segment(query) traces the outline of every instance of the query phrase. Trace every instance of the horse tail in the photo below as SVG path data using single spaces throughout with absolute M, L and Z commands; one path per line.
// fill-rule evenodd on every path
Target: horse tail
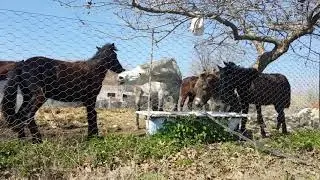
M 284 81 L 284 90 L 285 88 L 284 96 L 285 94 L 284 100 L 284 104 L 285 106 L 283 107 L 288 108 L 289 108 L 291 104 L 291 86 L 287 78 L 283 75 Z
M 2 114 L 4 118 L 8 123 L 11 127 L 15 125 L 15 121 L 14 114 L 15 116 L 16 103 L 17 97 L 18 87 L 21 81 L 21 77 L 22 71 L 21 66 L 22 62 L 17 62 L 16 67 L 11 70 L 13 71 L 9 72 L 8 81 L 4 89 L 3 100 L 2 98 L 1 104 L 1 108 Z
M 285 108 L 289 108 L 291 104 L 291 86 L 289 82 L 288 81 L 287 79 L 287 89 L 288 87 L 287 92 L 288 90 L 287 95 L 287 101 L 285 105 Z

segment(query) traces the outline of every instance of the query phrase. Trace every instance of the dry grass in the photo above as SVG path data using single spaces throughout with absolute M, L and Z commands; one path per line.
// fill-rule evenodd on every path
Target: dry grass
M 87 116 L 85 107 L 73 108 L 55 108 L 43 107 L 36 113 L 36 118 L 39 123 L 39 125 L 44 127 L 48 126 L 52 128 L 71 129 L 82 128 L 87 127 Z M 135 109 L 112 109 L 108 110 L 104 109 L 97 109 L 98 119 L 98 123 L 101 135 L 105 135 L 109 132 L 129 133 L 133 133 L 137 131 L 135 131 Z M 140 127 L 144 128 L 145 123 L 141 118 Z
M 31 174 L 28 178 L 35 179 L 144 179 L 258 179 L 320 179 L 320 151 L 319 147 L 306 150 L 297 148 L 292 151 L 286 151 L 291 155 L 305 160 L 310 165 L 300 164 L 285 158 L 279 158 L 258 152 L 247 146 L 241 146 L 235 143 L 219 143 L 204 145 L 187 147 L 180 150 L 169 155 L 165 155 L 161 158 L 156 158 L 148 157 L 144 159 L 137 159 L 138 154 L 135 149 L 142 148 L 139 146 L 145 146 L 151 149 L 164 142 L 160 141 L 155 144 L 146 142 L 140 143 L 127 142 L 118 138 L 115 141 L 112 136 L 110 139 L 94 142 L 90 145 L 94 145 L 91 149 L 81 140 L 78 141 L 74 136 L 86 136 L 87 125 L 85 108 L 50 108 L 44 107 L 37 113 L 36 118 L 44 137 L 48 139 L 49 143 L 43 146 L 38 146 L 26 145 L 22 146 L 14 145 L 17 148 L 22 148 L 33 149 L 40 152 L 34 154 L 45 160 L 52 158 L 58 158 L 60 151 L 65 151 L 63 157 L 67 157 L 68 153 L 74 155 L 73 150 L 77 150 L 80 154 L 76 156 L 79 160 L 79 165 L 75 167 L 65 168 L 59 166 L 59 159 L 55 160 L 56 165 L 53 165 L 43 171 Z M 135 109 L 116 109 L 112 110 L 98 109 L 98 121 L 101 134 L 107 138 L 111 136 L 110 134 L 124 134 L 143 133 L 145 130 L 135 131 Z M 96 157 L 86 155 L 96 151 L 106 151 L 105 146 L 98 146 L 109 141 L 127 149 L 113 150 L 116 155 L 112 160 L 100 165 L 96 166 L 91 163 Z M 286 148 L 294 144 L 296 139 L 292 138 L 283 138 L 279 137 L 277 144 L 282 146 L 275 146 L 280 149 Z M 15 179 L 22 177 L 13 170 L 0 170 L 0 178 L 8 178 Z M 2 128 L 1 133 L 2 138 L 13 137 L 10 130 Z M 29 162 L 33 153 L 23 152 L 27 155 L 23 162 Z M 320 139 L 311 139 L 310 142 L 314 141 L 320 145 Z M 304 139 L 297 141 L 297 147 L 300 147 L 299 142 L 309 141 Z M 119 153 L 126 157 L 124 161 L 119 154 Z M 141 125 L 144 126 L 144 122 L 141 118 Z M 256 133 L 259 133 L 259 129 L 255 128 Z M 274 141 L 272 138 L 265 141 Z M 70 158 L 70 159 L 77 160 L 75 157 Z M 127 156 L 126 152 L 132 154 Z M 123 142 L 116 142 L 120 139 Z M 274 147 L 271 142 L 270 146 Z M 78 151 L 76 146 L 79 146 Z

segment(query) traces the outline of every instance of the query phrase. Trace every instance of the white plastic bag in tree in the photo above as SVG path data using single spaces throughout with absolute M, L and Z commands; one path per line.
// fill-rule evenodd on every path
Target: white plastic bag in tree
M 203 34 L 204 30 L 204 18 L 202 17 L 194 17 L 196 18 L 192 18 L 190 28 L 191 32 L 196 36 L 199 36 Z

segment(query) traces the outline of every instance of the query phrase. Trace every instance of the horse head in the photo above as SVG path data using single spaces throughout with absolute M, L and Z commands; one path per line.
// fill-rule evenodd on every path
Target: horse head
M 96 46 L 97 50 L 96 54 L 90 59 L 95 62 L 97 66 L 102 66 L 116 73 L 120 73 L 124 71 L 126 71 L 125 70 L 120 63 L 117 57 L 116 50 L 117 52 L 117 48 L 116 48 L 114 43 L 108 43 L 101 47 Z
M 131 70 L 127 70 L 119 74 L 118 75 L 118 82 L 121 84 L 135 85 L 136 84 L 145 84 L 143 83 L 139 83 L 143 81 L 143 82 L 147 81 L 146 79 L 147 70 L 142 68 L 140 67 L 142 66 L 137 66 Z M 145 78 L 143 78 L 144 76 Z
M 216 72 L 209 72 L 203 71 L 198 77 L 198 79 L 194 87 L 194 90 L 196 94 L 194 104 L 198 107 L 202 106 L 207 103 L 207 102 L 211 97 L 216 95 L 215 89 L 216 89 L 219 78 Z
M 226 67 L 219 67 L 220 77 L 220 82 L 219 84 L 220 88 L 220 92 L 225 99 L 228 99 L 228 95 L 233 95 L 234 91 L 238 88 L 244 89 L 248 89 L 250 86 L 253 80 L 258 77 L 260 73 L 254 68 L 247 68 L 239 66 L 232 62 L 228 62 L 230 63 L 224 63 Z
M 118 80 L 120 84 L 127 83 L 125 84 L 137 85 L 141 85 L 149 82 L 150 75 L 152 81 L 165 83 L 169 81 L 176 82 L 177 80 L 181 80 L 181 74 L 179 69 L 175 62 L 172 58 L 170 59 L 165 59 L 157 61 L 154 61 L 151 65 L 150 63 L 146 63 L 138 66 L 131 70 L 123 72 L 118 75 Z M 152 68 L 152 70 L 149 69 Z

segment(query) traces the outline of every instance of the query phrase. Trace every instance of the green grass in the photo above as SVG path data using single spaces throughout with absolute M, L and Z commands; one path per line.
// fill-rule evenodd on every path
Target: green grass
M 85 164 L 91 164 L 92 168 L 102 165 L 108 165 L 110 169 L 114 169 L 120 165 L 129 161 L 142 162 L 147 159 L 158 159 L 165 158 L 177 152 L 184 147 L 197 145 L 203 143 L 208 143 L 226 140 L 230 138 L 228 134 L 219 129 L 217 125 L 209 124 L 205 121 L 195 121 L 191 118 L 186 119 L 180 119 L 175 123 L 167 123 L 163 129 L 157 134 L 153 136 L 139 137 L 131 135 L 115 135 L 111 134 L 102 138 L 94 138 L 89 140 L 83 139 L 66 139 L 62 141 L 55 140 L 45 141 L 41 144 L 32 144 L 28 142 L 17 141 L 0 142 L 0 170 L 13 169 L 17 169 L 23 176 L 41 172 L 46 169 L 62 169 L 73 168 Z M 183 164 L 190 162 L 180 162 Z
M 268 142 L 270 146 L 288 151 L 311 151 L 315 149 L 320 149 L 320 131 L 318 130 L 301 130 L 290 134 L 291 135 L 285 135 L 279 134 L 272 137 Z
M 29 142 L 23 142 L 18 140 L 12 141 L 0 142 L 0 171 L 3 171 L 15 169 L 20 176 L 29 176 L 36 173 L 41 173 L 55 169 L 72 169 L 85 164 L 89 164 L 93 167 L 103 166 L 107 165 L 110 169 L 114 169 L 121 165 L 133 160 L 137 163 L 150 159 L 158 159 L 165 158 L 180 151 L 183 147 L 189 147 L 200 148 L 207 143 L 218 142 L 224 142 L 227 151 L 237 151 L 237 147 L 241 147 L 230 140 L 230 136 L 222 133 L 215 127 L 208 128 L 199 123 L 188 121 L 181 121 L 175 124 L 169 124 L 166 129 L 161 130 L 157 135 L 141 137 L 130 135 L 117 135 L 111 134 L 102 138 L 93 138 L 89 140 L 79 138 L 67 139 L 62 141 L 54 140 L 45 141 L 41 144 L 32 144 Z M 310 151 L 314 149 L 320 149 L 320 131 L 303 130 L 286 136 L 281 135 L 277 135 L 267 140 L 267 143 L 274 148 L 292 151 Z M 189 166 L 192 162 L 189 158 L 175 162 L 182 166 Z
M 168 156 L 173 153 L 178 151 L 181 147 L 168 140 L 150 137 L 139 137 L 124 135 L 110 135 L 104 138 L 94 138 L 87 141 L 85 140 L 79 140 L 75 143 L 47 141 L 41 144 L 32 144 L 27 142 L 13 141 L 0 143 L 0 170 L 15 169 L 24 176 L 40 172 L 46 169 L 55 168 L 63 169 L 68 168 L 72 168 L 83 165 L 85 163 L 90 164 L 94 167 L 108 164 L 112 170 L 121 164 L 133 159 L 137 161 L 142 161 L 149 158 L 160 158 Z

